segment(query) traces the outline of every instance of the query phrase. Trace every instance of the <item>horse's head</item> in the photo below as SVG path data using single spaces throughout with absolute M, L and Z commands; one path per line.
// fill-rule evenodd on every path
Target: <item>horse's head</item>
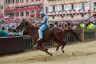
M 18 25 L 16 29 L 18 30 L 22 30 L 26 28 L 26 27 L 33 26 L 30 22 L 23 20 L 25 21 L 23 21 Z
M 26 21 L 22 21 L 16 28 L 16 30 L 22 30 L 24 28 L 25 22 Z

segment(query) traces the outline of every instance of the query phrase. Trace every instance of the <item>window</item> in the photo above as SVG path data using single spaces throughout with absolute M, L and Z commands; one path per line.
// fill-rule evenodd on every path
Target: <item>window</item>
M 16 3 L 19 3 L 19 0 L 16 0 Z
M 24 1 L 25 0 L 20 0 L 20 3 L 23 3 Z
M 48 7 L 46 7 L 46 14 L 48 11 Z
M 94 6 L 96 6 L 96 2 L 95 1 Z
M 74 9 L 74 4 L 71 4 L 71 7 L 73 11 Z
M 31 14 L 34 13 L 34 10 L 31 10 Z
M 13 5 L 14 4 L 14 0 L 12 0 Z
M 20 12 L 20 16 L 24 16 L 24 12 Z
M 94 11 L 96 11 L 96 2 L 94 2 Z
M 7 4 L 7 0 L 4 0 L 4 3 Z
M 62 11 L 64 11 L 64 5 L 62 5 Z
M 53 4 L 52 8 L 53 6 L 53 12 L 55 12 L 55 6 Z
M 35 0 L 30 0 L 33 2 Z
M 19 16 L 19 12 L 16 12 L 16 16 Z
M 56 0 L 47 0 L 50 1 L 58 1 Z
M 14 4 L 14 0 L 11 0 L 10 3 L 10 4 Z
M 84 5 L 84 3 L 81 3 L 81 9 L 84 10 L 85 10 Z
M 26 12 L 26 16 L 29 16 L 29 12 Z
M 28 2 L 28 0 L 25 1 Z
M 35 1 L 39 1 L 41 0 L 37 0 Z
M 9 5 L 11 2 L 10 0 L 7 1 Z
M 0 9 L 3 9 L 3 5 L 0 5 Z

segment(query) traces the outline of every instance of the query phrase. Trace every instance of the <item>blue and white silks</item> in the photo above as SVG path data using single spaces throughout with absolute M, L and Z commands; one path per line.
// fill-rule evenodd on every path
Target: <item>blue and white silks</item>
M 43 20 L 40 25 L 40 27 L 38 31 L 39 35 L 39 40 L 42 39 L 43 39 L 43 33 L 45 29 L 49 27 L 48 21 L 48 17 L 46 15 L 45 17 L 44 15 Z

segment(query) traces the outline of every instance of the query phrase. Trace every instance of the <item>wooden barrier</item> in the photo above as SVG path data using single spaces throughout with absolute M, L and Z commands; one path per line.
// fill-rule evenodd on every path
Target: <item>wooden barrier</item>
M 24 42 L 24 47 L 25 51 L 28 50 L 29 50 L 33 49 L 34 43 L 29 35 L 25 35 L 23 36 Z M 54 42 L 51 40 L 50 39 L 49 43 L 44 43 L 45 48 L 46 47 L 50 47 L 54 46 Z
M 94 39 L 95 37 L 95 31 L 91 30 L 86 30 L 84 33 L 84 37 L 85 41 L 87 39 Z
M 23 38 L 21 36 L 7 37 L 0 37 L 0 54 L 8 53 L 12 53 L 16 52 L 25 51 L 32 50 L 34 45 L 34 43 L 29 35 L 24 35 Z M 80 38 L 84 41 L 85 41 L 96 38 L 96 34 L 95 30 L 89 30 L 91 31 L 87 30 L 75 30 L 75 32 L 76 32 L 79 37 L 80 35 Z M 73 42 L 77 42 L 78 40 L 74 37 L 75 36 L 70 33 L 68 33 L 67 35 L 66 33 L 64 40 L 69 43 Z M 50 40 L 49 43 L 46 44 L 45 42 L 44 45 L 46 47 L 53 47 L 54 45 L 54 41 L 52 40 Z
M 81 41 L 88 41 L 88 40 L 96 38 L 96 32 L 93 30 L 87 31 L 89 30 L 75 30 L 75 32 L 76 32 L 78 36 L 81 36 L 79 37 L 83 40 Z M 34 44 L 30 36 L 29 35 L 25 35 L 23 36 L 25 47 L 24 46 L 25 50 L 29 50 L 33 49 L 33 46 Z M 74 37 L 75 36 L 70 33 L 68 33 L 67 35 L 66 33 L 64 40 L 68 42 L 69 43 L 73 42 L 77 42 L 78 40 Z M 45 42 L 44 44 L 45 47 L 50 47 L 54 46 L 54 42 L 51 40 L 52 41 L 48 41 L 50 42 L 46 44 Z
M 12 53 L 24 51 L 24 47 L 25 49 L 24 45 L 24 41 L 22 37 L 20 36 L 15 36 L 13 37 L 0 37 L 0 54 Z
M 81 34 L 82 41 L 87 41 L 94 40 L 96 37 L 96 31 L 94 30 L 80 30 L 83 32 L 80 32 Z

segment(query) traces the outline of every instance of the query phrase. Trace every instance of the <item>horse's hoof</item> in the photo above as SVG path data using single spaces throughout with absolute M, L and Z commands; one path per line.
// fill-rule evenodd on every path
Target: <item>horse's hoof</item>
M 77 54 L 73 53 L 71 54 L 74 56 Z
M 47 47 L 45 50 L 48 51 Z
M 37 47 L 32 47 L 35 49 L 37 49 Z
M 60 50 L 58 49 L 57 47 L 56 51 Z
M 50 55 L 51 56 L 53 56 L 51 52 Z
M 61 52 L 64 53 L 64 51 Z
M 35 46 L 33 48 L 37 49 L 39 47 Z

